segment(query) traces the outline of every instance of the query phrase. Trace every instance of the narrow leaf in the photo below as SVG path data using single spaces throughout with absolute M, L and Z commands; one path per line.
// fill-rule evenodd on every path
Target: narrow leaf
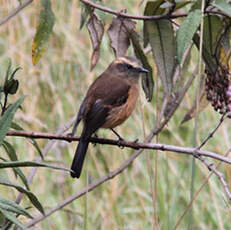
M 215 74 L 217 69 L 217 60 L 219 53 L 219 49 L 216 47 L 220 45 L 219 40 L 221 35 L 224 28 L 224 26 L 220 17 L 213 15 L 209 15 L 205 17 L 204 18 L 204 25 L 203 38 L 202 53 L 203 59 L 206 64 L 207 71 L 208 70 L 209 70 L 211 74 Z M 198 34 L 195 34 L 193 40 L 199 50 L 199 46 L 200 38 Z
M 152 50 L 153 55 L 163 86 L 163 87 L 165 94 L 169 95 L 171 93 L 172 87 L 172 79 L 175 68 L 176 43 L 173 28 L 171 22 L 167 20 L 160 20 L 156 21 L 148 21 L 146 25 L 150 43 Z
M 3 185 L 15 188 L 16 189 L 20 192 L 25 194 L 30 200 L 33 205 L 43 214 L 44 214 L 44 212 L 43 208 L 41 204 L 38 200 L 36 196 L 31 192 L 21 186 L 18 185 L 13 183 L 6 179 L 2 178 L 0 178 L 0 184 Z
M 216 0 L 211 4 L 214 6 L 220 10 L 220 11 L 224 13 L 230 17 L 231 17 L 231 7 L 230 3 L 226 2 L 228 1 L 222 0 Z
M 19 221 L 15 216 L 16 215 L 14 215 L 7 211 L 0 208 L 0 213 L 2 213 L 5 218 L 9 220 L 9 221 L 13 223 L 20 228 L 24 230 L 25 230 L 29 229 Z
M 197 10 L 190 12 L 186 19 L 182 22 L 180 27 L 178 31 L 177 32 L 177 56 L 179 63 L 181 63 L 182 57 L 185 51 L 189 45 L 192 40 L 193 36 L 197 30 L 200 24 L 202 17 L 201 11 L 200 10 Z
M 52 13 L 51 5 L 51 1 L 49 0 L 41 0 L 41 2 L 42 8 L 40 12 L 39 21 L 36 33 L 33 41 L 32 48 L 32 61 L 34 65 L 36 65 L 48 47 L 50 35 L 51 35 L 55 21 L 55 17 L 53 11 Z
M 19 160 L 18 159 L 15 151 L 12 145 L 9 143 L 5 141 L 3 142 L 3 146 L 8 155 L 10 159 L 10 160 L 15 161 Z M 14 172 L 16 176 L 18 175 L 28 190 L 29 190 L 29 187 L 26 177 L 21 170 L 22 169 L 17 168 L 13 168 Z
M 90 36 L 93 48 L 93 52 L 91 58 L 91 70 L 94 68 L 97 63 L 99 59 L 100 53 L 100 46 L 104 32 L 104 27 L 103 23 L 99 20 L 95 14 L 96 13 L 92 13 L 88 22 L 87 26 Z
M 130 39 L 131 39 L 135 54 L 138 59 L 141 60 L 143 66 L 149 71 L 147 74 L 143 74 L 142 79 L 142 86 L 145 93 L 146 97 L 148 101 L 151 101 L 153 96 L 153 89 L 154 85 L 153 76 L 153 71 L 151 66 L 149 63 L 147 58 L 144 53 L 139 41 L 139 37 L 137 33 L 134 31 L 133 30 L 130 34 Z
M 43 159 L 44 159 L 43 153 L 42 153 L 41 149 L 40 149 L 38 144 L 36 140 L 32 138 L 29 138 L 28 140 L 35 148 L 39 154 L 42 160 Z
M 13 119 L 15 113 L 18 108 L 22 102 L 24 100 L 25 96 L 23 96 L 19 98 L 14 104 L 10 105 L 3 115 L 4 116 L 0 117 L 0 146 L 3 142 L 3 138 L 4 139 L 10 126 Z
M 44 159 L 44 157 L 40 148 L 39 147 L 39 146 L 36 140 L 32 138 L 27 138 L 27 139 L 35 148 L 38 152 L 41 158 Z M 14 122 L 11 123 L 11 128 L 15 129 L 16 130 L 24 130 L 21 126 Z
M 10 200 L 8 200 L 2 197 L 0 197 L 0 208 L 7 211 L 14 212 L 16 214 L 23 215 L 32 219 L 33 218 L 26 210 L 16 203 Z
M 13 161 L 9 162 L 0 162 L 0 168 L 4 168 L 19 167 L 45 167 L 53 169 L 60 170 L 64 171 L 71 172 L 71 170 L 67 168 L 56 166 L 48 164 L 36 162 L 30 161 Z
M 91 7 L 89 5 L 85 4 L 84 5 L 81 1 L 81 13 L 80 24 L 79 29 L 81 30 L 83 27 L 88 17 L 91 10 Z
M 162 4 L 163 2 L 164 4 L 164 0 L 156 0 L 158 1 L 153 2 L 155 1 L 148 1 L 145 7 L 144 14 L 146 16 L 148 16 L 160 14 L 165 10 L 159 8 Z M 147 46 L 149 42 L 149 35 L 147 29 L 147 22 L 149 22 L 144 20 L 143 33 L 144 48 L 147 47 Z
M 107 32 L 110 40 L 110 44 L 113 50 L 116 57 L 124 56 L 125 55 L 130 44 L 129 35 L 129 33 L 133 30 L 134 30 L 136 23 L 133 21 L 129 19 L 118 17 L 114 17 L 112 23 Z

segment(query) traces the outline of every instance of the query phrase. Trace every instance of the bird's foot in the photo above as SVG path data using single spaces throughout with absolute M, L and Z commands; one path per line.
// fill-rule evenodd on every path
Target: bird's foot
M 125 147 L 123 146 L 122 146 L 121 142 L 125 141 L 124 140 L 123 138 L 119 137 L 117 144 L 119 148 L 123 149 Z
M 136 143 L 140 140 L 138 138 L 134 140 L 133 143 Z
M 75 136 L 74 135 L 73 133 L 67 133 L 66 136 L 71 138 Z M 65 141 L 72 142 L 72 140 L 68 139 Z
M 97 133 L 94 133 L 93 136 L 94 138 L 98 138 L 98 137 Z M 94 148 L 97 144 L 98 143 L 93 143 Z

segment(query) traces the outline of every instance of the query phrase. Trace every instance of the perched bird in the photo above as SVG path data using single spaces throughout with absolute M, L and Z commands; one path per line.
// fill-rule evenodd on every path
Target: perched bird
M 81 173 L 84 160 L 89 143 L 89 138 L 100 128 L 107 128 L 112 129 L 112 131 L 116 133 L 113 128 L 121 124 L 130 116 L 134 109 L 139 93 L 139 87 L 138 82 L 140 73 L 147 73 L 148 71 L 142 67 L 137 59 L 133 57 L 123 56 L 114 60 L 109 66 L 92 84 L 89 88 L 85 97 L 80 107 L 72 133 L 73 136 L 80 121 L 83 120 L 83 128 L 79 143 L 75 153 L 71 168 L 71 176 L 74 178 L 79 178 Z

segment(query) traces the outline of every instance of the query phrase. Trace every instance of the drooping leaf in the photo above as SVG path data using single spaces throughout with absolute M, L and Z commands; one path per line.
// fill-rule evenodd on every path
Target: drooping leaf
M 220 17 L 213 15 L 209 15 L 205 17 L 204 18 L 204 25 L 203 38 L 202 53 L 203 59 L 206 64 L 206 68 L 212 75 L 216 73 L 217 67 L 218 67 L 217 60 L 219 54 L 219 50 L 218 47 L 220 47 L 219 39 L 222 34 L 222 32 L 224 28 L 224 26 Z M 195 34 L 193 40 L 199 50 L 199 48 L 200 38 L 198 34 Z
M 36 196 L 34 194 L 23 187 L 9 181 L 9 180 L 2 178 L 0 178 L 0 184 L 6 186 L 12 187 L 16 189 L 20 192 L 25 194 L 30 200 L 33 205 L 43 214 L 44 214 L 44 212 L 43 208 L 41 204 L 38 200 Z
M 79 29 L 81 30 L 83 27 L 90 13 L 91 9 L 91 7 L 89 5 L 85 4 L 84 4 L 81 2 L 80 1 L 81 7 L 81 13 L 80 24 Z
M 33 217 L 22 207 L 16 203 L 10 200 L 8 200 L 2 197 L 0 197 L 0 208 L 7 211 L 12 212 L 19 215 L 23 215 L 32 219 Z
M 144 14 L 146 16 L 148 16 L 160 14 L 163 12 L 163 9 L 158 8 L 164 3 L 164 0 L 156 0 L 158 1 L 153 2 L 155 1 L 148 1 L 145 7 Z M 144 48 L 146 48 L 149 42 L 149 35 L 147 29 L 147 22 L 149 21 L 144 21 L 143 30 L 143 34 Z
M 116 57 L 124 56 L 130 44 L 129 35 L 129 33 L 133 30 L 134 30 L 136 23 L 133 21 L 129 19 L 119 17 L 115 17 L 112 22 L 107 32 L 110 40 L 110 44 L 113 50 Z
M 12 145 L 9 143 L 5 141 L 3 142 L 3 146 L 8 155 L 10 159 L 10 160 L 14 161 L 18 161 L 18 159 L 15 151 Z M 20 178 L 28 190 L 29 190 L 29 186 L 25 175 L 24 174 L 21 170 L 22 169 L 17 168 L 13 168 L 15 175 L 20 177 Z
M 29 229 L 17 219 L 15 215 L 14 215 L 10 212 L 0 208 L 0 214 L 1 212 L 3 216 L 11 222 L 13 223 L 20 228 L 24 230 L 25 230 Z
M 42 160 L 43 158 L 44 160 L 44 157 L 40 148 L 39 147 L 39 146 L 36 140 L 32 138 L 27 138 L 27 139 L 35 148 L 38 152 Z M 24 130 L 20 125 L 14 122 L 11 123 L 11 128 L 15 129 L 16 130 Z
M 192 40 L 193 36 L 197 30 L 198 26 L 199 27 L 202 17 L 201 10 L 197 10 L 190 12 L 186 19 L 182 22 L 180 27 L 178 31 L 177 32 L 177 56 L 179 63 L 181 63 L 182 57 L 185 51 L 189 45 Z
M 70 172 L 71 172 L 71 170 L 67 168 L 56 166 L 44 163 L 39 162 L 27 161 L 13 161 L 9 162 L 0 162 L 0 168 L 4 168 L 21 167 L 45 167 L 54 169 L 59 170 Z
M 4 116 L 0 117 L 0 145 L 2 144 L 5 137 L 10 126 L 15 113 L 18 108 L 22 102 L 24 100 L 25 96 L 23 96 L 19 98 L 14 104 L 10 105 L 3 115 Z
M 94 68 L 97 63 L 99 59 L 100 53 L 100 46 L 104 32 L 104 26 L 102 22 L 98 18 L 95 14 L 96 13 L 92 13 L 88 22 L 87 26 L 90 36 L 93 48 L 93 52 L 91 58 L 91 70 Z
M 191 7 L 189 12 L 191 12 L 197 10 L 201 10 L 202 2 L 202 0 L 196 0 L 195 2 Z
M 42 158 L 40 159 L 44 159 L 43 153 L 42 152 L 36 140 L 32 138 L 29 138 L 28 141 L 32 144 L 39 154 L 39 156 Z
M 164 91 L 166 95 L 170 95 L 172 88 L 172 79 L 174 72 L 176 64 L 175 60 L 176 52 L 176 45 L 174 33 L 173 29 L 172 24 L 169 20 L 165 20 L 152 21 L 148 21 L 146 24 L 147 31 L 154 59 L 157 66 L 158 72 L 161 79 Z
M 139 37 L 137 33 L 134 31 L 133 30 L 130 34 L 130 39 L 131 39 L 135 54 L 138 59 L 141 60 L 143 66 L 149 71 L 147 74 L 143 74 L 142 79 L 142 86 L 146 96 L 147 100 L 150 101 L 152 100 L 153 94 L 154 81 L 153 80 L 153 71 L 151 66 L 148 61 L 147 57 L 146 57 L 142 48 L 139 41 Z
M 55 21 L 55 17 L 53 12 L 51 8 L 51 1 L 49 0 L 41 0 L 41 2 L 42 8 L 40 12 L 39 21 L 35 36 L 33 41 L 32 48 L 32 62 L 35 66 L 36 65 L 48 47 L 50 35 L 51 35 Z
M 231 17 L 231 7 L 230 3 L 226 2 L 228 1 L 222 0 L 215 0 L 215 1 L 211 3 L 211 4 L 221 11 L 222 12 L 224 13 L 230 17 Z

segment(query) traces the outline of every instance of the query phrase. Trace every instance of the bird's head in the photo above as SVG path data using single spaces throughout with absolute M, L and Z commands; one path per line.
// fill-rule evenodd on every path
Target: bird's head
M 149 71 L 142 67 L 142 66 L 139 60 L 133 57 L 124 56 L 116 59 L 111 63 L 107 70 L 108 73 L 113 74 L 113 76 L 130 79 L 133 80 L 137 79 L 140 75 L 140 73 L 149 73 L 147 72 Z

